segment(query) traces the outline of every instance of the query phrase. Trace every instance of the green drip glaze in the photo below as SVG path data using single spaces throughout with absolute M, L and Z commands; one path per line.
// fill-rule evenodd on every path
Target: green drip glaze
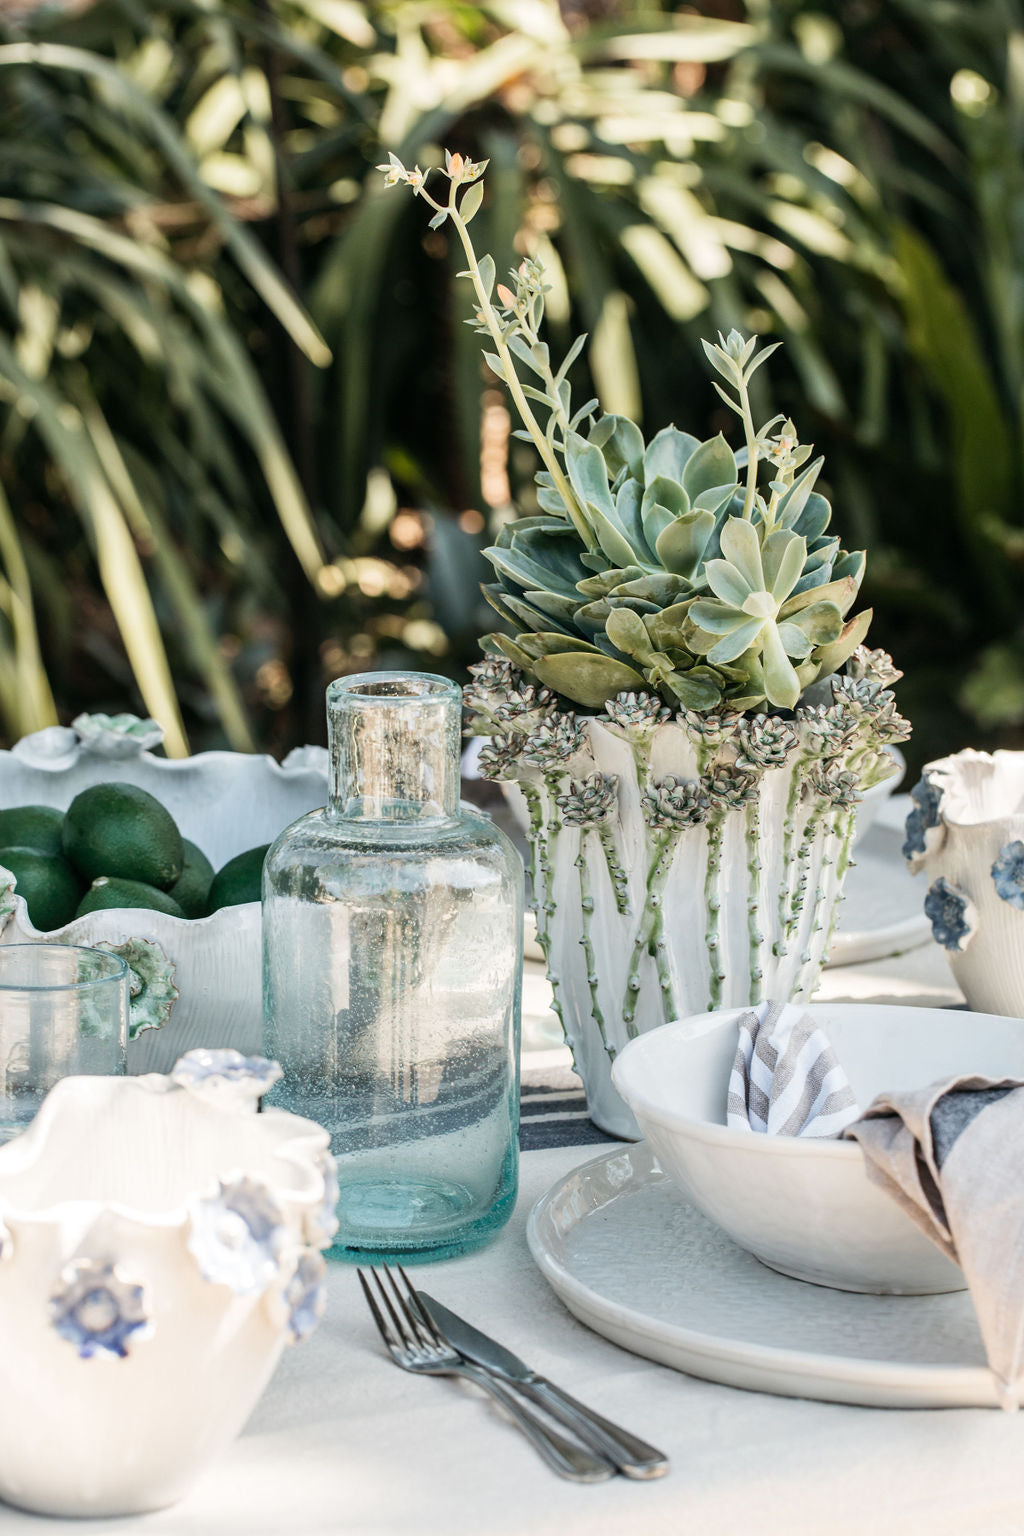
M 810 858 L 822 815 L 822 804 L 819 799 L 807 819 L 795 861 L 796 880 L 795 889 L 789 899 L 786 918 L 785 935 L 787 942 L 791 940 L 799 927 L 806 903 Z
M 582 943 L 587 967 L 587 978 L 591 1001 L 591 1016 L 597 1028 L 604 1048 L 610 1060 L 615 1060 L 616 1050 L 608 1041 L 605 1022 L 599 999 L 598 970 L 591 935 L 591 923 L 595 904 L 590 886 L 589 873 L 585 851 L 585 836 L 581 836 L 580 850 L 575 861 L 578 870 L 582 919 Z
M 629 914 L 630 906 L 627 875 L 619 858 L 613 830 L 605 824 L 597 829 L 614 894 L 617 913 L 621 915 Z
M 725 811 L 717 811 L 712 814 L 707 823 L 708 851 L 705 884 L 705 907 L 707 914 L 706 942 L 709 962 L 709 1011 L 720 1005 L 724 977 L 719 950 L 720 933 L 719 916 L 721 901 L 718 883 L 721 866 L 721 852 Z
M 795 817 L 801 791 L 801 770 L 814 759 L 805 755 L 797 760 L 793 766 L 783 828 L 782 877 L 779 884 L 778 926 L 780 936 L 773 946 L 773 956 L 782 959 L 788 952 L 787 940 L 791 898 L 789 877 L 792 864 L 792 850 L 796 826 Z
M 662 936 L 661 915 L 661 897 L 672 863 L 678 829 L 668 828 L 659 832 L 653 839 L 647 882 L 646 898 L 634 942 L 627 980 L 622 1012 L 628 1038 L 634 1038 L 638 1033 L 635 1021 L 636 1004 L 641 987 L 640 972 L 642 957 L 645 952 L 653 954 L 658 964 L 659 977 L 663 993 L 666 978 L 672 988 L 663 951 L 659 952 L 656 947 L 657 939 Z
M 749 879 L 747 902 L 749 972 L 750 976 L 749 1000 L 752 1004 L 763 999 L 763 973 L 760 962 L 760 950 L 763 938 L 758 925 L 760 874 L 762 867 L 759 849 L 760 839 L 760 804 L 757 800 L 746 807 L 746 838 L 748 855 L 747 868 Z
M 538 941 L 544 954 L 547 977 L 552 990 L 552 1006 L 573 1056 L 575 1067 L 575 1055 L 566 1029 L 559 989 L 559 978 L 552 968 L 550 940 L 550 920 L 555 915 L 554 887 L 553 840 L 545 836 L 545 821 L 542 797 L 536 786 L 526 781 L 518 781 L 529 811 L 529 830 L 527 834 L 531 849 L 531 874 Z M 549 832 L 553 824 L 556 832 L 561 828 L 554 814 L 547 824 Z M 555 812 L 553 795 L 557 789 L 558 779 L 554 778 L 556 789 L 552 792 L 550 779 L 547 784 L 552 796 L 552 807 Z

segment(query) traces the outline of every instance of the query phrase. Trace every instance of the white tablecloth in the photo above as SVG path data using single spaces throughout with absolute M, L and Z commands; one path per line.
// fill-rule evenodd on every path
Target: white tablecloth
M 528 1210 L 553 1181 L 595 1154 L 577 1145 L 523 1155 L 520 1200 L 510 1225 L 488 1249 L 467 1258 L 417 1270 L 425 1286 L 592 1405 L 647 1437 L 672 1457 L 673 1471 L 661 1482 L 576 1486 L 558 1480 L 488 1402 L 459 1382 L 411 1378 L 394 1367 L 382 1349 L 350 1267 L 331 1266 L 327 1317 L 313 1340 L 288 1352 L 245 1434 L 178 1507 L 143 1519 L 70 1525 L 0 1509 L 0 1536 L 39 1536 L 72 1530 L 154 1536 L 734 1536 L 917 1536 L 1021 1536 L 1024 1531 L 1024 1417 L 992 1411 L 901 1411 L 860 1409 L 753 1394 L 698 1381 L 632 1356 L 586 1330 L 568 1314 L 534 1268 L 523 1236 Z M 940 950 L 930 944 L 899 958 L 826 972 L 820 996 L 953 1005 L 960 999 Z M 523 1062 L 534 1073 L 563 1066 L 568 1054 L 555 1044 L 542 977 L 533 970 L 527 980 L 528 1051 Z
M 424 1286 L 519 1350 L 533 1364 L 600 1409 L 645 1435 L 672 1457 L 672 1472 L 657 1484 L 569 1485 L 551 1474 L 527 1443 L 471 1388 L 449 1380 L 418 1379 L 398 1371 L 383 1352 L 350 1267 L 331 1266 L 329 1313 L 314 1339 L 288 1352 L 245 1434 L 178 1507 L 143 1519 L 70 1525 L 0 1512 L 3 1536 L 109 1531 L 121 1536 L 384 1536 L 756 1536 L 849 1536 L 893 1532 L 926 1536 L 1019 1536 L 1024 1530 L 1024 1416 L 981 1410 L 914 1412 L 860 1409 L 758 1395 L 705 1383 L 631 1356 L 583 1328 L 564 1310 L 531 1263 L 524 1237 L 526 1212 L 553 1180 L 583 1160 L 579 1147 L 526 1154 L 521 1198 L 512 1222 L 491 1247 L 477 1255 L 416 1271 Z

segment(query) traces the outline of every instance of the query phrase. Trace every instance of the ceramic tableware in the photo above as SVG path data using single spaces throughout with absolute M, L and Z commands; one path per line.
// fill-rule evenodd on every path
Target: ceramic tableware
M 866 1174 L 860 1148 L 852 1142 L 760 1135 L 725 1125 L 727 1085 L 736 1048 L 738 1008 L 676 1022 L 631 1042 L 614 1063 L 614 1080 L 663 1168 L 696 1207 L 763 1262 L 792 1276 L 849 1290 L 919 1294 L 962 1288 L 964 1276 Z M 881 1091 L 913 1089 L 961 1072 L 1024 1078 L 1024 1033 L 1018 1020 L 952 1010 L 860 1004 L 811 1004 L 806 1010 L 828 1037 L 862 1108 Z

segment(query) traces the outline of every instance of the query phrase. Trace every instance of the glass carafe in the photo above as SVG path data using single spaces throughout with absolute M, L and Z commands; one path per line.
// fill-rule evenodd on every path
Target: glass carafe
M 509 839 L 485 817 L 460 805 L 461 694 L 457 686 L 444 678 L 418 673 L 372 673 L 336 680 L 327 692 L 330 757 L 329 805 L 294 822 L 269 850 L 263 876 L 265 1050 L 284 1070 L 269 1099 L 328 1128 L 340 1179 L 335 1257 L 429 1259 L 463 1253 L 487 1240 L 510 1216 L 517 1192 L 519 1057 L 523 866 Z

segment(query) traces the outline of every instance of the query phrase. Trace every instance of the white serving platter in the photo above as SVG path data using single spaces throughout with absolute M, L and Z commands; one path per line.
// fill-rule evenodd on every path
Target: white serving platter
M 856 1405 L 911 1408 L 1000 1406 L 967 1292 L 921 1297 L 876 1296 L 839 1291 L 790 1279 L 764 1267 L 688 1204 L 642 1143 L 610 1150 L 557 1182 L 533 1209 L 526 1229 L 531 1252 L 543 1275 L 577 1319 L 625 1349 L 681 1371 L 738 1388 Z

